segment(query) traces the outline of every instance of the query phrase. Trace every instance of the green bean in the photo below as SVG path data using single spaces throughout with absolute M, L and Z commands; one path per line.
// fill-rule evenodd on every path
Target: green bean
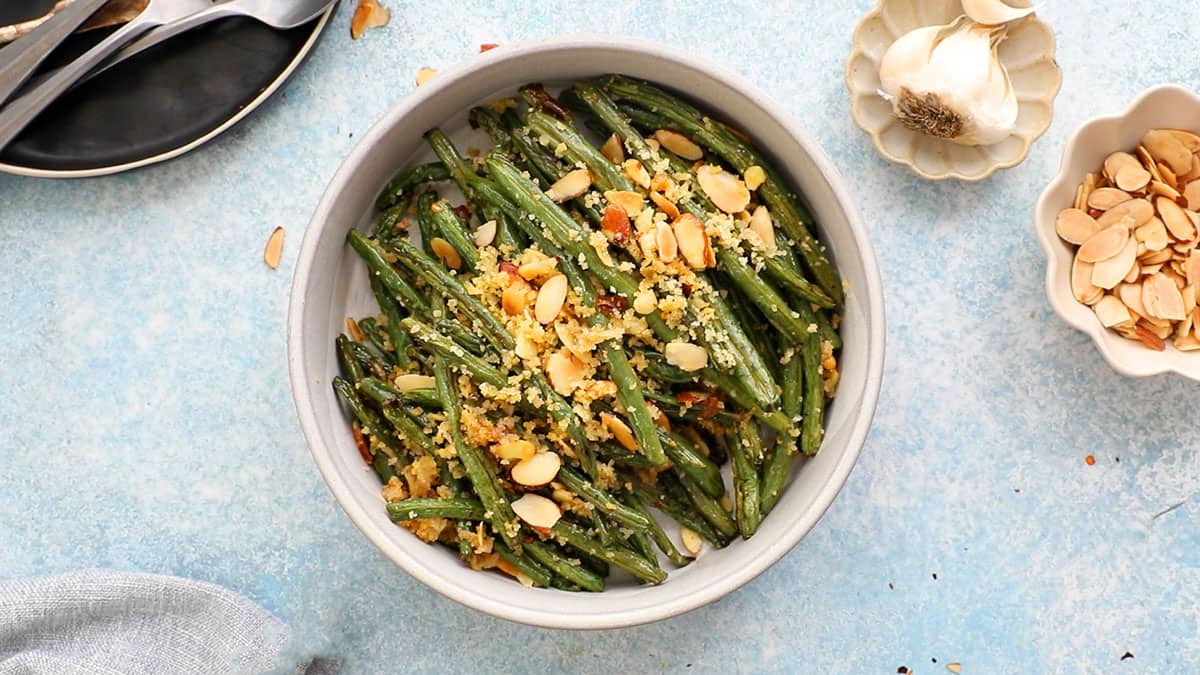
M 380 244 L 357 230 L 351 230 L 347 236 L 348 242 L 366 263 L 371 275 L 378 278 L 380 282 L 399 303 L 412 314 L 423 316 L 428 314 L 428 303 L 401 276 L 390 264 Z
M 483 520 L 485 510 L 479 500 L 467 498 L 412 498 L 388 503 L 386 508 L 390 518 L 396 522 L 424 518 L 444 518 L 454 520 Z
M 558 479 L 570 490 L 586 502 L 591 504 L 606 517 L 622 525 L 639 530 L 644 530 L 650 527 L 649 519 L 643 514 L 624 505 L 611 495 L 595 485 L 569 467 L 563 465 L 559 470 Z
M 627 498 L 627 502 L 630 506 L 639 510 L 650 521 L 649 535 L 658 549 L 676 566 L 684 567 L 694 559 L 681 553 L 662 527 L 648 511 L 647 502 L 638 495 L 630 494 Z
M 500 542 L 495 542 L 494 547 L 495 552 L 503 559 L 518 570 L 522 574 L 529 579 L 535 587 L 546 587 L 551 585 L 552 579 L 552 572 L 530 558 L 517 554 Z
M 725 492 L 723 479 L 719 467 L 696 449 L 689 441 L 679 434 L 671 432 L 661 432 L 664 449 L 677 470 L 691 479 L 707 494 L 714 499 L 719 499 Z
M 554 547 L 535 539 L 524 542 L 524 552 L 549 570 L 555 575 L 571 585 L 590 592 L 599 592 L 605 589 L 605 581 L 603 577 L 582 566 L 578 560 L 573 560 L 557 551 Z
M 656 564 L 623 547 L 605 547 L 597 540 L 589 536 L 585 531 L 570 523 L 561 520 L 551 528 L 553 536 L 569 547 L 602 559 L 626 571 L 639 580 L 654 584 L 660 583 L 666 579 L 666 573 Z
M 437 162 L 415 166 L 402 172 L 392 179 L 380 194 L 376 203 L 378 209 L 385 210 L 400 202 L 406 197 L 410 197 L 409 191 L 416 186 L 427 183 L 449 180 L 450 176 L 445 166 Z
M 761 521 L 760 477 L 752 459 L 754 445 L 761 448 L 760 432 L 756 423 L 748 417 L 728 438 L 728 443 L 733 471 L 737 529 L 745 539 L 753 535 Z
M 727 537 L 734 537 L 740 531 L 734 520 L 721 504 L 719 500 L 711 497 L 694 481 L 685 474 L 677 471 L 672 475 L 658 477 L 660 481 L 666 481 L 677 480 L 683 491 L 701 516 L 718 532 Z
M 440 357 L 450 360 L 456 368 L 469 374 L 473 380 L 500 388 L 506 387 L 508 378 L 484 359 L 469 352 L 455 343 L 450 338 L 435 331 L 428 325 L 411 316 L 400 322 L 403 329 L 417 342 L 428 348 Z
M 376 447 L 391 459 L 396 459 L 403 455 L 402 444 L 396 436 L 387 429 L 377 415 L 367 407 L 355 391 L 354 386 L 348 381 L 339 376 L 334 376 L 332 385 L 335 391 L 349 407 L 352 414 L 363 428 L 367 435 L 376 441 Z

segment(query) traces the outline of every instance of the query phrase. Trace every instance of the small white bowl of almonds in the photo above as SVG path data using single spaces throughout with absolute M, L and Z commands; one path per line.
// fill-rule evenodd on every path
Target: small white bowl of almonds
M 1047 293 L 1052 307 L 1067 322 L 1091 336 L 1110 365 L 1125 376 L 1143 376 L 1172 372 L 1200 381 L 1200 310 L 1197 306 L 1200 273 L 1200 95 L 1177 85 L 1163 85 L 1146 90 L 1120 115 L 1090 119 L 1075 133 L 1066 147 L 1059 175 L 1040 196 L 1036 216 L 1038 234 L 1048 258 Z

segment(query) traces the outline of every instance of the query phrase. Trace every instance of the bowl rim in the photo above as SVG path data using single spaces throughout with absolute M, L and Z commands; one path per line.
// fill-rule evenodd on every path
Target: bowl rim
M 1035 207 L 1034 219 L 1036 234 L 1047 259 L 1045 278 L 1045 291 L 1050 305 L 1057 315 L 1069 325 L 1089 336 L 1109 366 L 1124 376 L 1140 378 L 1169 373 L 1200 381 L 1200 368 L 1187 369 L 1177 363 L 1185 353 L 1174 351 L 1158 353 L 1148 351 L 1134 362 L 1116 353 L 1112 347 L 1114 340 L 1126 341 L 1104 328 L 1091 313 L 1080 315 L 1069 310 L 1079 305 L 1070 291 L 1069 271 L 1064 271 L 1056 258 L 1056 250 L 1062 245 L 1057 236 L 1054 223 L 1043 217 L 1053 205 L 1054 195 L 1070 182 L 1068 175 L 1076 151 L 1082 144 L 1082 140 L 1097 128 L 1109 125 L 1118 125 L 1134 117 L 1140 108 L 1156 97 L 1165 96 L 1182 96 L 1191 100 L 1200 110 L 1200 95 L 1184 85 L 1169 83 L 1149 87 L 1139 93 L 1117 112 L 1088 118 L 1071 135 L 1064 146 L 1057 173 L 1040 195 Z M 1191 354 L 1189 358 L 1200 359 L 1200 354 Z M 1055 214 L 1062 209 L 1054 208 Z
M 878 153 L 892 163 L 906 167 L 922 178 L 933 181 L 957 180 L 968 183 L 981 182 L 1000 170 L 1013 168 L 1027 159 L 1034 143 L 1044 135 L 1053 122 L 1055 101 L 1062 88 L 1062 70 L 1057 61 L 1057 37 L 1048 23 L 1035 13 L 1018 21 L 1034 27 L 1048 37 L 1048 47 L 1041 60 L 1051 63 L 1057 76 L 1053 88 L 1045 90 L 1043 99 L 1050 109 L 1050 115 L 1040 127 L 1027 137 L 1021 136 L 1023 147 L 1021 153 L 1013 159 L 993 161 L 981 174 L 967 175 L 950 168 L 940 173 L 930 173 L 916 163 L 913 157 L 904 157 L 891 153 L 884 147 L 881 131 L 874 131 L 868 128 L 860 110 L 861 97 L 856 94 L 853 82 L 852 65 L 859 56 L 867 54 L 862 46 L 862 35 L 869 21 L 877 18 L 883 20 L 884 5 L 891 0 L 877 0 L 875 7 L 857 22 L 852 32 L 850 53 L 846 60 L 843 77 L 850 99 L 851 116 L 862 131 L 870 137 Z
M 597 629 L 630 627 L 674 617 L 713 602 L 752 580 L 780 559 L 806 535 L 827 510 L 849 476 L 869 432 L 882 386 L 886 328 L 881 273 L 871 241 L 843 178 L 823 149 L 802 130 L 786 111 L 738 75 L 681 50 L 638 39 L 596 34 L 573 34 L 504 45 L 471 57 L 401 98 L 361 137 L 333 175 L 306 229 L 296 263 L 287 318 L 287 354 L 293 399 L 310 452 L 335 500 L 356 526 L 385 556 L 427 587 L 468 607 L 507 620 L 546 628 Z M 580 49 L 614 50 L 665 61 L 688 68 L 724 84 L 752 101 L 802 147 L 810 158 L 842 211 L 863 267 L 866 287 L 853 289 L 862 299 L 866 321 L 867 352 L 862 403 L 851 418 L 847 445 L 807 511 L 796 517 L 787 530 L 749 563 L 716 580 L 700 592 L 674 598 L 650 608 L 563 615 L 551 609 L 529 609 L 510 606 L 470 588 L 442 584 L 387 540 L 351 497 L 352 488 L 340 479 L 330 448 L 323 443 L 316 412 L 306 404 L 315 373 L 309 373 L 303 358 L 307 348 L 300 323 L 310 282 L 316 277 L 312 269 L 320 236 L 338 194 L 347 187 L 357 167 L 392 126 L 457 79 L 506 61 L 573 51 Z

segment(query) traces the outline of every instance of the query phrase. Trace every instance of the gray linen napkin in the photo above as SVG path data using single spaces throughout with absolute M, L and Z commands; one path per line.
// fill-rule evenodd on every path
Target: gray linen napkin
M 286 626 L 249 600 L 217 585 L 173 577 L 98 570 L 0 583 L 0 675 L 36 674 L 89 675 L 232 674 L 263 673 L 275 670 L 291 635 Z M 296 662 L 288 670 L 296 672 Z M 297 669 L 303 673 L 308 663 Z

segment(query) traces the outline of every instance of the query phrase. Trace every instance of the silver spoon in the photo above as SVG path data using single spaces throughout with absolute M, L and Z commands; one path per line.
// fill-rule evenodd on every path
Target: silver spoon
M 8 100 L 51 52 L 73 33 L 75 29 L 99 9 L 108 0 L 78 0 L 60 9 L 36 28 L 0 51 L 0 105 Z

